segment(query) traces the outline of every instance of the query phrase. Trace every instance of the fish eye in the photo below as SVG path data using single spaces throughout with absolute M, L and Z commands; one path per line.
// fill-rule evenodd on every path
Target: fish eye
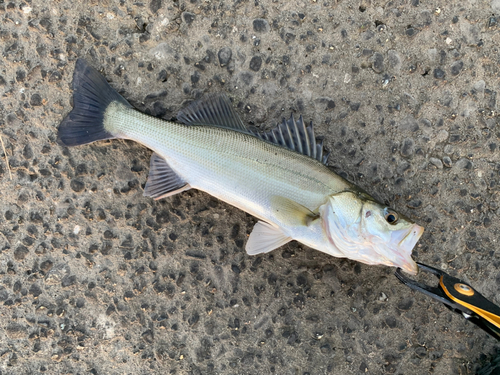
M 386 220 L 389 224 L 394 225 L 396 224 L 399 218 L 397 213 L 393 211 L 389 210 L 386 210 L 385 217 Z

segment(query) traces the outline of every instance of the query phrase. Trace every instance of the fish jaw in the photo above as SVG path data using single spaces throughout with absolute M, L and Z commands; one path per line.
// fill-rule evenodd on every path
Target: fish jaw
M 418 272 L 418 267 L 416 263 L 411 256 L 412 251 L 418 241 L 424 232 L 424 228 L 418 225 L 419 224 L 414 224 L 409 232 L 404 236 L 402 240 L 397 243 L 398 248 L 401 249 L 400 263 L 395 265 L 400 268 L 404 271 L 415 276 Z

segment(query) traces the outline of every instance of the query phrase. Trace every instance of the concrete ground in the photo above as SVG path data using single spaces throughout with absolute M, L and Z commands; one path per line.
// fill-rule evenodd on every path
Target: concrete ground
M 142 196 L 151 152 L 133 141 L 108 141 L 67 149 L 56 144 L 57 126 L 72 107 L 71 83 L 75 60 L 81 56 L 103 73 L 114 87 L 139 110 L 169 120 L 190 101 L 205 93 L 224 92 L 233 100 L 244 122 L 266 130 L 291 113 L 313 121 L 331 154 L 329 167 L 427 228 L 413 257 L 468 281 L 494 303 L 500 304 L 499 200 L 500 182 L 499 135 L 500 1 L 382 1 L 170 0 L 1 1 L 0 6 L 0 133 L 6 152 L 0 150 L 0 374 L 382 374 L 471 374 L 500 354 L 500 343 L 432 299 L 410 291 L 393 276 L 394 270 L 331 257 L 293 242 L 267 255 L 249 257 L 243 248 L 256 219 L 201 192 L 191 191 L 158 202 Z

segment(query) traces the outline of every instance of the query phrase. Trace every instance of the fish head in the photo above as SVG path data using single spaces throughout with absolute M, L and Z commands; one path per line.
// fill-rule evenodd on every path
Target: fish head
M 416 274 L 418 269 L 416 263 L 411 256 L 412 250 L 423 233 L 424 228 L 390 208 L 376 201 L 364 192 L 355 192 L 347 191 L 330 196 L 325 204 L 320 207 L 320 214 L 323 230 L 328 239 L 331 253 L 337 256 L 344 257 L 372 265 L 378 264 L 399 267 L 411 274 Z

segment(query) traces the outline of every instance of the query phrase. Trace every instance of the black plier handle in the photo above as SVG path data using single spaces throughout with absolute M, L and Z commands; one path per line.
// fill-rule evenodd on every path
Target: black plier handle
M 500 341 L 500 308 L 488 300 L 468 284 L 459 279 L 455 278 L 440 270 L 421 263 L 417 263 L 419 269 L 436 275 L 439 280 L 439 286 L 433 287 L 414 281 L 403 274 L 400 268 L 396 270 L 395 275 L 401 282 L 412 289 L 419 291 L 442 303 L 451 310 L 462 315 L 468 320 L 475 324 Z

